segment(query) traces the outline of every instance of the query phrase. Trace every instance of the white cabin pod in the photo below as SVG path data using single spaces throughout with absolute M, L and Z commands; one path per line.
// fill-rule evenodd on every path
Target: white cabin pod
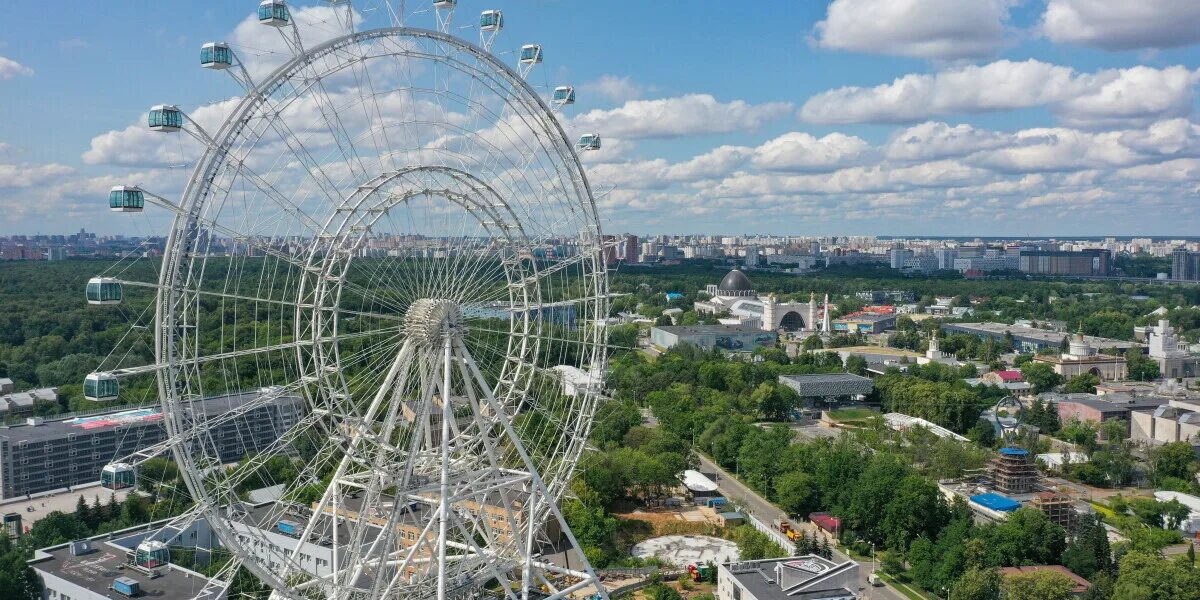
M 99 278 L 90 278 L 87 284 L 85 293 L 88 304 L 97 305 L 111 305 L 120 304 L 122 300 L 122 285 L 115 279 L 99 277 Z
M 573 87 L 569 86 L 560 86 L 555 88 L 552 98 L 552 100 L 555 104 L 564 105 L 575 104 L 575 91 Z
M 210 69 L 221 70 L 231 67 L 233 63 L 233 55 L 232 51 L 226 43 L 220 42 L 210 42 L 203 45 L 201 49 L 201 63 L 202 67 Z
M 109 401 L 117 399 L 119 394 L 119 382 L 116 376 L 109 373 L 98 372 L 87 375 L 84 382 L 84 395 L 85 399 L 98 402 Z
M 601 139 L 599 134 L 593 134 L 585 134 L 580 137 L 577 145 L 578 149 L 586 151 L 593 150 L 599 150 L 601 147 Z
M 148 119 L 148 125 L 151 130 L 166 132 L 177 132 L 183 127 L 183 117 L 182 113 L 177 106 L 171 105 L 156 105 L 149 110 Z
M 169 563 L 170 557 L 169 550 L 166 544 L 157 540 L 148 540 L 140 543 L 137 547 L 135 553 L 135 564 L 140 567 L 150 569 L 156 568 L 165 565 Z
M 110 210 L 114 212 L 141 212 L 145 206 L 144 193 L 140 188 L 125 186 L 115 186 L 110 189 L 109 196 L 109 202 Z
M 433 6 L 437 9 L 446 10 L 455 8 L 457 4 L 457 0 L 437 0 L 433 2 Z
M 136 469 L 132 465 L 125 463 L 111 463 L 103 467 L 101 474 L 101 487 L 114 491 L 134 487 L 136 484 Z
M 270 26 L 277 27 L 282 27 L 288 24 L 290 20 L 290 14 L 286 3 L 281 0 L 263 0 L 260 4 L 258 10 L 258 18 L 260 23 Z
M 483 31 L 498 31 L 503 29 L 503 15 L 501 10 L 484 10 L 480 16 L 480 29 Z
M 527 65 L 538 64 L 542 62 L 543 58 L 541 45 L 535 44 L 528 44 L 522 46 L 520 54 L 520 63 Z

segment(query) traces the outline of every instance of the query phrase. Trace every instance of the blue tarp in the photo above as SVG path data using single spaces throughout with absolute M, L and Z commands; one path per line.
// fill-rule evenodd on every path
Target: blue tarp
M 1024 449 L 1018 448 L 1006 447 L 1000 449 L 1000 453 L 1011 456 L 1027 456 L 1029 453 L 1029 451 Z
M 994 510 L 1005 512 L 1015 511 L 1021 507 L 1020 503 L 1010 498 L 994 493 L 986 493 L 969 497 L 971 501 L 984 507 Z

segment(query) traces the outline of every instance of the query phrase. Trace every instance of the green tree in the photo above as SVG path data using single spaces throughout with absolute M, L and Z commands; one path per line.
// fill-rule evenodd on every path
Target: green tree
M 1101 520 L 1094 514 L 1081 516 L 1074 535 L 1062 554 L 1062 564 L 1080 576 L 1088 578 L 1099 572 L 1109 572 L 1113 569 L 1112 554 L 1106 531 Z
M 823 348 L 824 346 L 823 342 L 820 336 L 813 334 L 803 340 L 801 348 L 805 351 L 818 350 Z
M 780 506 L 790 515 L 805 516 L 819 509 L 819 498 L 815 479 L 810 475 L 801 471 L 795 470 L 783 473 L 775 480 L 775 498 Z
M 1136 551 L 1127 553 L 1121 560 L 1118 575 L 1111 600 L 1144 600 L 1149 599 L 1200 600 L 1200 572 L 1176 562 L 1164 560 L 1156 555 Z
M 1096 388 L 1101 382 L 1099 377 L 1091 373 L 1081 373 L 1070 378 L 1065 382 L 1064 390 L 1069 393 L 1095 393 Z
M 848 357 L 845 364 L 846 372 L 861 376 L 865 376 L 868 368 L 868 363 L 864 357 L 857 355 L 853 355 Z
M 949 600 L 998 600 L 1000 597 L 1001 577 L 995 569 L 972 569 L 965 572 L 959 580 L 952 585 L 948 591 Z M 938 593 L 942 590 L 933 590 Z
M 1021 368 L 1022 376 L 1033 388 L 1035 393 L 1042 393 L 1053 389 L 1062 383 L 1062 377 L 1054 371 L 1051 365 L 1047 363 L 1034 361 L 1025 365 Z
M 1054 571 L 1036 571 L 1029 573 L 1015 574 L 1004 577 L 1001 587 L 1001 594 L 1005 600 L 1069 600 L 1072 596 L 1072 592 L 1075 585 L 1074 581 L 1065 574 Z
M 1140 347 L 1134 347 L 1127 350 L 1125 354 L 1129 379 L 1140 381 L 1148 381 L 1156 379 L 1160 376 L 1160 371 L 1158 363 L 1147 358 Z
M 1157 482 L 1161 482 L 1168 478 L 1173 478 L 1190 482 L 1197 472 L 1196 457 L 1191 444 L 1187 442 L 1171 442 L 1150 450 L 1149 455 L 1153 478 Z

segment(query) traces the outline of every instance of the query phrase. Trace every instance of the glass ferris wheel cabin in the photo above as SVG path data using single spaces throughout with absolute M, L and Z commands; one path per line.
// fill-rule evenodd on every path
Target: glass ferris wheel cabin
M 290 19 L 290 14 L 285 2 L 281 0 L 265 0 L 259 4 L 258 13 L 258 18 L 260 23 L 275 27 L 281 27 L 287 25 Z
M 161 541 L 155 540 L 149 540 L 141 543 L 137 546 L 135 553 L 135 564 L 140 567 L 151 569 L 166 565 L 170 559 L 168 546 Z
M 542 46 L 535 44 L 528 44 L 521 47 L 520 62 L 527 65 L 534 64 L 542 63 Z
M 457 4 L 457 0 L 438 0 L 433 2 L 433 6 L 438 9 L 446 10 L 455 8 Z
M 222 70 L 232 66 L 233 58 L 232 51 L 226 43 L 220 42 L 210 42 L 203 45 L 201 49 L 201 66 L 209 69 Z
M 503 15 L 501 10 L 484 10 L 480 16 L 480 29 L 483 31 L 500 31 L 503 27 Z
M 555 88 L 553 95 L 553 102 L 560 105 L 569 105 L 575 103 L 575 91 L 573 87 L 569 86 L 560 86 Z
M 109 464 L 104 467 L 101 472 L 101 487 L 112 490 L 118 490 L 132 487 L 136 485 L 136 470 L 131 464 L 117 462 Z
M 177 132 L 183 127 L 183 117 L 182 113 L 177 106 L 171 105 L 156 105 L 150 111 L 148 117 L 148 123 L 151 130 L 166 132 Z
M 113 305 L 120 304 L 122 300 L 122 286 L 117 280 L 110 278 L 101 278 L 90 278 L 86 286 L 86 296 L 88 304 L 95 305 Z
M 116 376 L 109 373 L 92 373 L 86 376 L 84 383 L 84 398 L 90 401 L 101 402 L 115 400 L 119 397 L 119 382 Z
M 599 150 L 601 147 L 601 139 L 599 134 L 593 134 L 585 134 L 580 137 L 577 145 L 578 149 L 586 151 L 595 150 Z
M 142 190 L 136 187 L 120 186 L 115 186 L 110 189 L 109 199 L 110 210 L 114 212 L 141 212 L 144 208 L 144 194 Z

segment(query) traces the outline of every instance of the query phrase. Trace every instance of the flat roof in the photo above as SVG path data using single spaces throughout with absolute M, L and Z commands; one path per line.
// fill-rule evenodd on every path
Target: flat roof
M 1005 332 L 1009 332 L 1015 337 L 1031 339 L 1050 345 L 1059 345 L 1064 337 L 1073 337 L 1073 335 L 1065 332 L 1048 330 L 1020 325 L 995 322 L 982 322 L 978 323 L 948 323 L 943 326 L 948 330 L 975 333 L 983 333 L 1002 336 Z M 1126 349 L 1143 346 L 1133 342 L 1085 335 L 1083 340 L 1096 349 L 1107 348 Z
M 726 333 L 771 333 L 754 326 L 748 325 L 682 325 L 678 326 L 657 326 L 653 328 L 679 336 L 692 335 L 716 335 Z
M 1017 510 L 1021 507 L 1020 503 L 1012 499 L 996 493 L 987 493 L 970 496 L 970 501 L 990 509 L 1003 512 L 1009 512 Z
M 731 576 L 757 600 L 789 600 L 829 596 L 822 593 L 812 593 L 844 589 L 826 582 L 833 576 L 857 568 L 858 564 L 852 561 L 838 563 L 810 554 L 810 555 L 735 562 L 723 564 Z M 776 568 L 786 571 L 786 583 L 776 576 Z M 786 591 L 783 586 L 789 584 Z
M 137 570 L 128 567 L 127 548 L 105 540 L 111 534 L 90 538 L 87 542 L 92 548 L 90 552 L 78 556 L 72 555 L 70 543 L 39 550 L 28 563 L 37 570 L 53 575 L 71 583 L 104 596 L 120 597 L 107 592 L 115 579 L 123 577 L 132 579 L 138 583 L 143 597 L 215 599 L 220 596 L 222 590 L 214 589 L 203 596 L 196 597 L 211 579 L 196 572 L 171 564 L 158 568 L 160 576 L 152 578 Z M 114 541 L 142 534 L 147 530 L 144 526 Z
M 13 443 L 22 441 L 35 442 L 64 439 L 70 434 L 83 435 L 114 429 L 123 426 L 146 426 L 162 422 L 161 408 L 157 406 L 136 408 L 123 407 L 95 414 L 44 420 L 40 425 L 21 424 L 9 426 L 0 426 L 0 437 L 6 438 Z M 199 401 L 205 415 L 218 415 L 246 404 L 259 397 L 264 393 L 260 390 L 237 394 L 208 398 Z M 297 401 L 301 399 L 298 395 L 282 395 L 278 401 L 292 400 Z

